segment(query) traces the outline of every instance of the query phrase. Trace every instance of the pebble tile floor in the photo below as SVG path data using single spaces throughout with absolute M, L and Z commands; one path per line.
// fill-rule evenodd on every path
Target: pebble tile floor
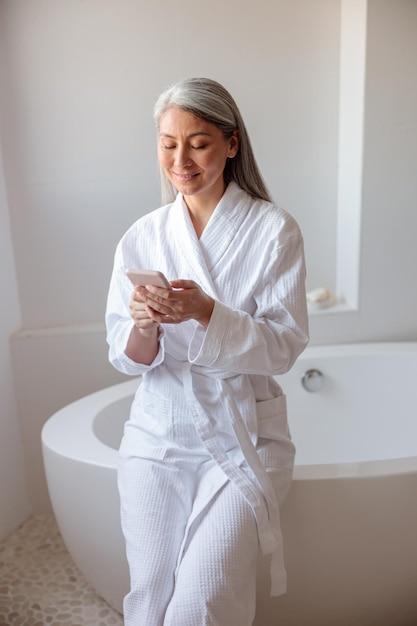
M 123 626 L 123 617 L 98 596 L 85 579 L 74 563 L 67 551 L 53 517 L 32 516 L 0 544 L 0 626 Z M 414 613 L 408 616 L 386 616 L 383 626 L 417 626 L 417 621 Z M 340 622 L 333 626 L 382 626 L 372 621 L 358 619 Z
M 53 517 L 32 516 L 0 544 L 0 626 L 123 626 L 123 617 L 99 597 L 87 582 L 72 560 L 65 547 Z

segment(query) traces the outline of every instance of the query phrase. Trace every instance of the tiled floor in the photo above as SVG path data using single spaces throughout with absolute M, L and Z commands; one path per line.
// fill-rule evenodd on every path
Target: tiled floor
M 123 618 L 93 591 L 76 566 L 66 550 L 53 517 L 36 516 L 31 518 L 0 544 L 0 626 L 123 626 Z
M 0 544 L 0 626 L 123 626 L 123 618 L 94 592 L 74 563 L 66 550 L 53 517 L 34 516 L 30 518 L 19 528 Z M 384 626 L 417 626 L 417 621 L 412 615 L 392 616 L 387 615 L 383 622 Z M 382 626 L 380 621 L 377 625 L 374 620 L 358 619 L 343 621 L 345 626 Z M 287 624 L 294 624 L 288 615 L 283 621 Z M 334 626 L 340 626 L 342 622 L 338 621 Z

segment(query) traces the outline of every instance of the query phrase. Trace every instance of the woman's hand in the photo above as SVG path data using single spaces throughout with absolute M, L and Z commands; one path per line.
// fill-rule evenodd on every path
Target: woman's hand
M 146 318 L 148 324 L 153 323 L 178 324 L 191 319 L 194 319 L 207 328 L 214 306 L 214 300 L 201 289 L 198 284 L 191 280 L 176 280 L 169 282 L 174 289 L 166 289 L 149 285 L 145 287 L 138 287 L 137 291 L 141 299 L 141 304 L 144 304 L 144 309 L 138 310 L 138 317 L 143 324 Z
M 158 354 L 158 335 L 159 325 L 158 321 L 151 319 L 147 311 L 147 307 L 139 291 L 139 287 L 135 287 L 129 306 L 134 325 L 127 342 L 125 353 L 129 358 L 138 363 L 150 365 Z
M 159 324 L 157 321 L 150 318 L 145 301 L 141 295 L 139 287 L 136 287 L 132 294 L 129 306 L 130 313 L 136 327 L 144 336 L 148 335 L 152 335 L 157 331 Z

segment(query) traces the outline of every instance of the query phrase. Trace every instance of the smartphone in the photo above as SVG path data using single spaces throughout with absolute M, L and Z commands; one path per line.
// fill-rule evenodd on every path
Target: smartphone
M 126 274 L 135 286 L 141 286 L 152 285 L 164 288 L 171 289 L 171 286 L 166 278 L 163 273 L 159 271 L 154 270 L 132 269 L 126 269 Z

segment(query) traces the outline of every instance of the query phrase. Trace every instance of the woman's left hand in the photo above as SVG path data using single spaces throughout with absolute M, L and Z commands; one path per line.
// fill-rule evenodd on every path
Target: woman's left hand
M 149 285 L 145 287 L 140 287 L 138 290 L 146 306 L 146 310 L 150 318 L 156 322 L 167 324 L 178 324 L 191 319 L 194 319 L 207 328 L 214 306 L 214 299 L 209 296 L 201 289 L 197 283 L 191 280 L 176 280 L 169 282 L 173 288 L 172 290 Z

